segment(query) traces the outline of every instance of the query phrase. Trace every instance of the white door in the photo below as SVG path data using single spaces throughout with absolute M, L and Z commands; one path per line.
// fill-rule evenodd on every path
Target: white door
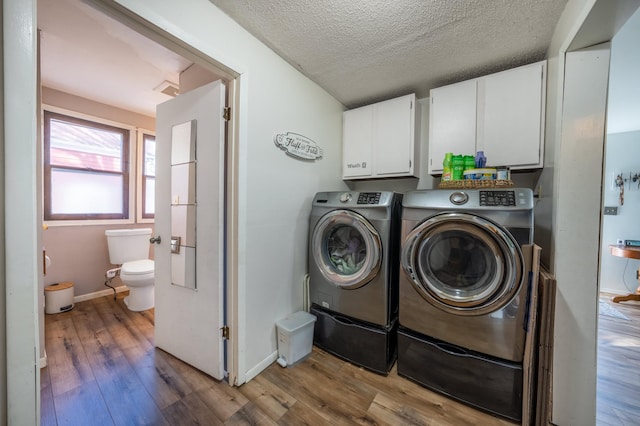
M 156 180 L 155 237 L 162 239 L 155 247 L 155 345 L 217 379 L 224 378 L 224 347 L 220 329 L 223 325 L 224 255 L 224 178 L 225 127 L 223 117 L 225 102 L 225 86 L 220 80 L 181 95 L 158 106 L 156 121 Z M 172 236 L 181 236 L 180 242 L 174 245 L 176 253 L 172 252 Z M 180 150 L 178 141 L 184 145 Z

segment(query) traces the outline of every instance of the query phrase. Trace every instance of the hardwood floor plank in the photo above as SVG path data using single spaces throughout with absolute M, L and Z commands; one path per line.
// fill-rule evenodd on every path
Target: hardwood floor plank
M 75 426 L 96 425 L 105 426 L 114 424 L 108 408 L 97 384 L 95 381 L 90 381 L 54 397 L 57 421 L 58 426 Z
M 115 424 L 122 425 L 157 425 L 168 424 L 158 407 L 138 378 L 110 333 L 96 309 L 83 311 L 84 320 L 75 323 L 78 335 L 82 340 L 83 346 L 101 392 L 110 410 Z
M 197 392 L 206 389 L 219 382 L 202 372 L 161 349 L 155 348 L 155 355 L 156 359 L 160 359 L 173 369 L 181 379 L 192 392 Z M 225 382 L 223 384 L 228 386 Z
M 314 352 L 311 357 L 294 367 L 281 369 L 277 364 L 273 364 L 261 373 L 265 379 L 269 380 L 275 385 L 287 390 L 299 400 L 313 409 L 327 421 L 337 424 L 353 424 L 358 419 L 365 418 L 369 404 L 362 408 L 362 398 L 354 394 L 354 388 L 353 383 L 342 382 L 336 378 L 329 380 L 318 373 L 314 367 Z M 366 398 L 373 400 L 371 392 L 367 392 Z
M 488 426 L 499 425 L 511 425 L 518 424 L 472 408 L 447 398 L 440 404 L 430 404 L 426 399 L 424 404 L 407 404 L 403 398 L 396 394 L 389 394 L 385 392 L 379 392 L 369 411 L 370 416 L 380 423 L 385 424 L 426 424 L 455 426 L 460 425 L 484 425 Z
M 242 409 L 249 401 L 238 389 L 224 384 L 215 384 L 205 389 L 197 392 L 198 396 L 204 403 L 218 418 L 224 422 L 231 417 L 238 411 Z
M 602 294 L 600 300 L 608 304 L 630 319 L 627 320 L 600 314 L 598 318 L 597 390 L 596 397 L 596 425 L 610 426 L 635 425 L 640 417 L 640 349 L 640 305 L 636 302 L 612 303 L 609 295 Z
M 171 425 L 201 425 L 212 426 L 224 424 L 200 399 L 196 394 L 192 393 L 187 396 L 167 407 L 163 409 L 163 414 Z
M 225 423 L 225 425 L 246 425 L 267 426 L 276 425 L 278 424 L 271 419 L 261 409 L 251 402 L 249 402 L 243 406 L 228 419 Z
M 273 421 L 278 421 L 298 402 L 292 395 L 268 381 L 260 375 L 239 387 L 239 391 L 248 399 L 252 401 L 266 413 Z
M 40 394 L 41 400 L 41 426 L 55 426 L 57 422 L 56 418 L 54 400 L 49 373 L 49 368 L 45 367 L 40 370 L 40 376 L 41 390 Z
M 66 316 L 65 318 L 47 324 L 45 331 L 45 343 L 47 354 L 48 369 L 51 380 L 51 386 L 54 397 L 79 387 L 94 380 L 93 372 L 92 372 L 81 342 L 74 327 L 72 316 Z
M 162 356 L 156 356 L 156 350 L 153 346 L 140 331 L 130 316 L 123 312 L 121 306 L 112 300 L 106 299 L 94 306 L 117 345 L 121 349 L 132 368 L 160 409 L 164 408 L 178 401 L 193 391 L 189 387 Z
M 41 425 L 161 424 L 180 425 L 260 424 L 301 425 L 380 425 L 413 424 L 440 425 L 511 425 L 515 424 L 463 404 L 397 375 L 395 366 L 387 377 L 363 369 L 315 347 L 308 358 L 293 367 L 283 368 L 274 363 L 254 379 L 238 388 L 217 381 L 153 345 L 153 310 L 142 313 L 128 311 L 120 295 L 115 301 L 110 297 L 81 302 L 70 312 L 45 316 L 45 341 L 49 366 L 41 371 Z M 636 425 L 640 413 L 640 303 L 613 305 L 630 320 L 608 317 L 599 317 L 598 358 L 597 426 Z
M 517 423 L 499 418 L 466 405 L 441 394 L 432 391 L 412 381 L 397 375 L 397 366 L 393 367 L 389 375 L 385 377 L 371 373 L 354 365 L 348 364 L 340 371 L 342 375 L 356 382 L 364 382 L 379 390 L 379 394 L 401 406 L 412 407 L 419 407 L 420 412 L 425 413 L 428 417 L 437 419 L 451 417 L 460 424 L 465 424 L 470 418 L 482 424 L 512 425 Z M 374 401 L 375 405 L 381 400 L 377 397 L 378 401 Z
M 301 401 L 297 401 L 279 418 L 277 422 L 279 425 L 292 426 L 300 426 L 304 425 L 313 426 L 325 424 L 328 422 L 312 409 Z
M 305 381 L 313 385 L 320 391 L 330 391 L 331 397 L 336 398 L 335 388 L 337 383 L 340 389 L 339 396 L 340 402 L 348 404 L 352 408 L 359 409 L 365 412 L 375 397 L 376 389 L 365 382 L 359 381 L 344 380 L 343 370 L 354 366 L 347 362 L 341 360 L 323 351 L 312 351 L 311 356 L 303 363 L 291 368 L 282 369 L 282 374 L 290 375 L 293 380 L 298 381 Z M 336 368 L 326 361 L 326 356 L 330 356 L 336 360 L 340 360 L 340 368 Z M 269 368 L 273 370 L 277 373 L 279 365 L 273 363 Z M 376 373 L 366 372 L 370 374 Z

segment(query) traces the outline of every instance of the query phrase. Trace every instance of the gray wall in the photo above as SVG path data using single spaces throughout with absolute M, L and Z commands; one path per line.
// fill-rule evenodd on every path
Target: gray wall
M 622 294 L 634 292 L 638 284 L 635 274 L 640 265 L 640 261 L 611 256 L 608 246 L 616 243 L 617 238 L 640 240 L 640 223 L 637 219 L 640 208 L 640 186 L 628 180 L 624 187 L 624 205 L 618 205 L 619 190 L 612 184 L 616 175 L 622 173 L 625 179 L 629 179 L 629 173 L 640 174 L 640 53 L 637 45 L 640 35 L 640 12 L 637 11 L 612 40 L 607 121 L 607 138 L 605 148 L 606 159 L 603 183 L 603 206 L 618 206 L 618 215 L 607 215 L 602 217 L 601 250 L 600 291 Z
M 3 1 L 0 0 L 0 208 L 0 296 L 0 424 L 6 424 L 7 420 L 7 388 L 6 365 L 6 312 L 5 307 L 6 301 L 5 292 L 6 288 L 5 275 L 5 242 L 4 191 L 4 84 L 4 73 L 3 30 Z

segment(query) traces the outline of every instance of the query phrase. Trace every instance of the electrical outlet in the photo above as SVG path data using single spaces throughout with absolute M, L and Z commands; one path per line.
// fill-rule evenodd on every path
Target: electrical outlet
M 615 206 L 605 206 L 604 209 L 604 215 L 617 215 L 617 210 L 619 209 Z
M 106 273 L 106 277 L 109 279 L 111 279 L 115 278 L 119 270 L 119 268 L 115 268 L 115 269 L 108 270 Z

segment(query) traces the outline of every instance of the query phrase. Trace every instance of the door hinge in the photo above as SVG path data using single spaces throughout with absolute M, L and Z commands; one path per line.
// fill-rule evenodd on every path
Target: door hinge
M 221 328 L 221 332 L 223 339 L 228 340 L 229 340 L 230 332 L 229 327 L 226 325 Z
M 223 119 L 226 121 L 230 121 L 231 117 L 231 111 L 230 107 L 224 107 L 223 112 Z

